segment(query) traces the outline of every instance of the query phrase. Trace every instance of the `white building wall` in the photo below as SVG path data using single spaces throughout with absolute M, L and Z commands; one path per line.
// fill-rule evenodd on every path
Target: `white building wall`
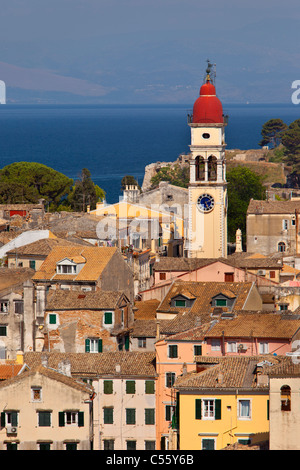
M 151 408 L 155 410 L 155 394 L 145 394 L 145 380 L 153 380 L 150 378 L 111 378 L 107 377 L 106 379 L 101 379 L 92 383 L 94 387 L 97 395 L 94 402 L 94 450 L 103 450 L 103 439 L 114 439 L 114 450 L 127 450 L 126 440 L 131 440 L 136 441 L 136 450 L 145 450 L 145 441 L 156 441 L 156 425 L 145 425 L 145 408 Z M 136 409 L 136 424 L 126 424 L 126 408 L 132 408 Z M 104 424 L 104 407 L 113 407 L 113 424 Z M 113 394 L 103 394 L 104 380 L 113 380 Z M 135 394 L 126 394 L 126 380 L 135 380 L 136 384 Z

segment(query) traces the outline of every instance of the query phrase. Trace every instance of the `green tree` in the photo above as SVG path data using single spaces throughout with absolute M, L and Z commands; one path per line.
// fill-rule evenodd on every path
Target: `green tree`
M 270 119 L 263 125 L 261 133 L 263 139 L 259 143 L 260 146 L 270 145 L 273 148 L 278 147 L 282 141 L 282 137 L 288 126 L 280 119 Z
M 285 147 L 286 161 L 293 164 L 296 163 L 298 164 L 300 157 L 300 118 L 291 123 L 288 128 L 284 133 L 282 137 L 282 143 Z
M 160 169 L 155 176 L 151 178 L 151 183 L 153 188 L 158 186 L 161 181 L 167 181 L 173 185 L 183 187 L 187 187 L 189 182 L 189 166 L 181 166 L 177 164 L 173 166 L 168 165 Z
M 237 228 L 241 229 L 242 233 L 243 241 L 246 241 L 246 215 L 249 203 L 251 198 L 259 200 L 264 200 L 267 194 L 262 182 L 262 177 L 248 168 L 242 166 L 238 166 L 227 171 L 227 180 L 228 184 L 227 188 L 228 192 L 228 240 L 234 243 Z
M 125 190 L 126 186 L 132 185 L 134 186 L 138 186 L 139 190 L 140 188 L 140 187 L 134 176 L 130 175 L 126 175 L 122 178 L 121 183 L 121 189 L 124 190 Z
M 52 205 L 55 208 L 67 197 L 73 184 L 73 180 L 51 168 L 39 163 L 31 162 L 17 162 L 4 167 L 0 171 L 0 203 L 37 203 L 39 199 L 43 198 L 48 205 Z
M 94 184 L 91 178 L 91 174 L 89 170 L 85 168 L 83 168 L 80 175 L 78 180 L 76 181 L 68 198 L 68 201 L 74 211 L 86 211 L 88 204 L 91 209 L 95 209 L 97 201 L 105 199 L 105 192 L 98 186 Z
M 300 187 L 300 119 L 297 119 L 289 125 L 288 129 L 285 132 L 282 137 L 282 143 L 284 147 L 284 153 L 285 155 L 284 160 L 285 164 L 291 168 L 289 176 L 289 181 L 292 187 Z

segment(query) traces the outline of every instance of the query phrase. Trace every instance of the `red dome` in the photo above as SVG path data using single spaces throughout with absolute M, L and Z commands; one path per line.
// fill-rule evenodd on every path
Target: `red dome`
M 194 104 L 193 111 L 193 123 L 223 123 L 223 110 L 221 101 L 217 98 L 216 93 L 215 87 L 210 81 L 206 81 L 200 88 L 200 95 Z

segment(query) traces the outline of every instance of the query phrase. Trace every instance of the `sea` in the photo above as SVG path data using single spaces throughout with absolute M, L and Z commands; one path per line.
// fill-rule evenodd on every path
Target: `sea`
M 185 105 L 47 105 L 42 104 L 28 105 L 7 104 L 0 106 L 0 169 L 14 162 L 25 161 L 42 163 L 66 175 L 74 180 L 78 179 L 82 169 L 86 168 L 90 171 L 92 180 L 106 192 L 106 202 L 111 203 L 118 202 L 121 195 L 121 181 L 124 175 L 133 175 L 142 186 L 146 164 L 157 162 L 171 162 L 176 160 L 180 154 L 189 154 L 190 130 L 187 121 L 187 116 L 193 106 Z M 300 105 L 288 104 L 225 104 L 222 109 L 229 117 L 226 133 L 227 149 L 258 149 L 262 125 L 269 119 L 280 118 L 288 125 L 295 120 L 300 118 Z

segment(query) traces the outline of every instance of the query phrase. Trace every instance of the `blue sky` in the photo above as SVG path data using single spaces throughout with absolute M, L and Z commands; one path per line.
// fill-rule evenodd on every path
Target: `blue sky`
M 155 103 L 189 104 L 197 97 L 203 77 L 207 58 L 216 63 L 218 96 L 226 103 L 291 103 L 291 82 L 300 79 L 299 21 L 300 17 L 299 0 L 251 0 L 215 0 L 211 2 L 200 0 L 28 0 L 0 0 L 1 18 L 0 41 L 0 79 L 6 82 L 8 96 L 18 101 L 34 99 L 41 96 L 59 100 L 76 100 L 99 103 Z

